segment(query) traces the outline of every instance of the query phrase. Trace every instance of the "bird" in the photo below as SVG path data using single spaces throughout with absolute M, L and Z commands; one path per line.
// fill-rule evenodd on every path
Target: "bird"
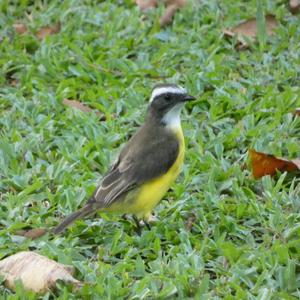
M 102 180 L 90 198 L 83 207 L 68 216 L 57 226 L 51 231 L 55 234 L 58 234 L 77 219 L 82 218 L 97 212 L 115 212 L 126 215 L 131 214 L 138 225 L 140 221 L 144 221 L 147 226 L 152 217 L 152 211 L 162 199 L 179 174 L 184 161 L 185 145 L 180 116 L 184 103 L 197 99 L 187 93 L 186 89 L 178 85 L 171 83 L 162 83 L 154 86 L 151 95 L 146 114 L 144 123 L 129 140 L 121 150 L 117 158 L 108 171 L 103 177 Z

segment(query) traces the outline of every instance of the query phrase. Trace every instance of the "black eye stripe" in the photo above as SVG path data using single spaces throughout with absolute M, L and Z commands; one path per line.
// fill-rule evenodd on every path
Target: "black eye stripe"
M 165 99 L 166 101 L 166 97 L 171 98 L 167 100 L 169 100 L 174 99 L 172 98 L 176 97 L 180 98 L 183 94 L 184 93 L 181 93 L 177 92 L 179 93 L 171 92 L 165 92 L 167 93 L 163 93 L 155 96 L 153 100 L 153 102 L 155 102 L 160 99 Z
M 168 93 L 164 96 L 165 99 L 169 101 L 170 99 L 171 101 L 171 95 L 172 94 Z

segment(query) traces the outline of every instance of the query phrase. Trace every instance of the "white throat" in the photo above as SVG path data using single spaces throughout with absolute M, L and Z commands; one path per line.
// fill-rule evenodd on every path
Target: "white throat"
M 184 104 L 182 103 L 178 103 L 170 110 L 166 113 L 162 119 L 162 121 L 165 125 L 167 127 L 171 129 L 179 129 L 181 128 L 181 124 L 180 115 L 182 108 Z

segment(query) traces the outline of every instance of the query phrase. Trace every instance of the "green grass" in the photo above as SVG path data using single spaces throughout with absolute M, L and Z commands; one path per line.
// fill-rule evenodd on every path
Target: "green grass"
M 300 157 L 300 118 L 294 118 L 290 112 L 300 105 L 300 18 L 289 13 L 284 1 L 269 1 L 264 12 L 275 14 L 279 22 L 277 31 L 262 48 L 256 43 L 247 51 L 236 51 L 233 42 L 222 38 L 222 28 L 234 26 L 247 18 L 256 16 L 256 1 L 192 1 L 177 14 L 171 27 L 160 30 L 158 23 L 162 7 L 148 13 L 144 20 L 132 1 L 82 1 L 78 0 L 56 1 L 22 1 L 16 6 L 5 0 L 1 3 L 0 82 L 0 259 L 22 250 L 33 250 L 50 258 L 76 267 L 76 277 L 87 284 L 75 293 L 69 287 L 61 285 L 55 294 L 48 293 L 43 299 L 221 299 L 300 299 L 300 180 L 281 174 L 274 179 L 267 177 L 255 181 L 249 171 L 240 168 L 247 160 L 248 148 L 290 158 Z M 63 234 L 54 238 L 48 235 L 33 241 L 14 235 L 15 230 L 23 228 L 52 227 L 85 202 L 123 143 L 130 137 L 142 121 L 152 85 L 165 81 L 179 83 L 200 99 L 185 109 L 182 117 L 187 149 L 184 169 L 177 182 L 155 211 L 161 221 L 137 236 L 133 223 L 123 220 L 117 215 L 102 214 L 98 217 L 78 221 Z M 26 23 L 33 33 L 43 26 L 61 21 L 62 31 L 41 41 L 33 35 L 16 35 L 11 25 L 17 21 Z M 62 104 L 63 98 L 76 99 L 106 114 L 106 121 L 99 121 L 99 116 L 69 108 Z M 35 295 L 20 288 L 14 295 L 2 285 L 0 289 L 1 299 L 36 299 Z M 34 18 L 30 22 L 25 13 Z M 15 78 L 17 86 L 10 85 Z

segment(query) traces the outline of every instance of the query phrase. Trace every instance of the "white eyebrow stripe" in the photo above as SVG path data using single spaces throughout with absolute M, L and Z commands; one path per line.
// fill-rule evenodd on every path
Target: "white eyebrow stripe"
M 180 87 L 160 87 L 153 90 L 149 103 L 150 101 L 151 103 L 154 99 L 154 98 L 158 96 L 166 93 L 181 94 L 185 94 L 186 92 L 186 90 L 184 88 Z

